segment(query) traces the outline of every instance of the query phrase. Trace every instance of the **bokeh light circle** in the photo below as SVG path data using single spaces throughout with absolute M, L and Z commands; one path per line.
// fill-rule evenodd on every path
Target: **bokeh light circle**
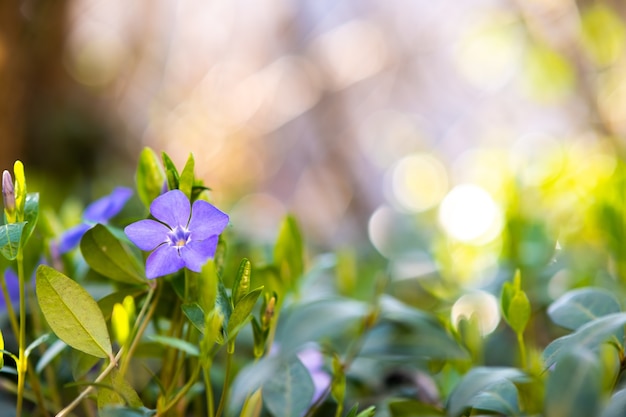
M 462 296 L 454 303 L 451 312 L 451 320 L 456 328 L 462 318 L 470 319 L 473 315 L 477 320 L 480 332 L 483 336 L 489 334 L 495 330 L 500 321 L 500 315 L 498 303 L 495 296 L 484 291 L 476 291 Z

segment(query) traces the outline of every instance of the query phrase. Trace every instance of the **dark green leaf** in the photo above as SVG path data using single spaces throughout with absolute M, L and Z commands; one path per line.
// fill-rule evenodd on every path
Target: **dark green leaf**
M 99 417 L 151 417 L 156 415 L 156 410 L 152 410 L 144 407 L 138 408 L 129 408 L 121 406 L 115 406 L 111 406 L 105 407 L 101 410 L 99 410 Z
M 505 319 L 508 321 L 508 315 L 509 307 L 511 300 L 516 292 L 513 283 L 506 281 L 503 285 L 501 295 L 501 309 Z
M 621 307 L 618 301 L 613 294 L 606 290 L 599 288 L 592 288 L 588 287 L 570 291 L 551 304 L 548 310 L 548 314 L 554 323 L 568 329 L 574 330 L 588 322 L 603 316 L 613 313 L 617 313 L 621 311 Z
M 520 415 L 520 411 L 518 401 L 518 392 L 516 386 L 510 381 L 505 379 L 489 386 L 473 398 L 470 404 L 475 409 L 490 411 L 509 416 L 516 416 Z
M 274 416 L 289 417 L 301 417 L 310 405 L 314 392 L 314 385 L 310 375 L 306 368 L 299 359 L 295 358 L 288 363 L 283 363 L 277 370 L 276 374 L 264 384 L 263 389 L 264 404 Z
M 448 399 L 447 409 L 450 416 L 459 416 L 467 409 L 472 407 L 474 399 L 482 392 L 486 390 L 494 384 L 506 380 L 515 382 L 519 381 L 523 381 L 527 379 L 526 375 L 520 370 L 514 368 L 494 367 L 477 367 L 470 370 L 461 380 L 450 395 Z
M 179 188 L 179 173 L 170 157 L 164 152 L 162 154 L 162 158 L 166 173 L 166 177 L 168 182 L 168 188 L 171 190 Z
M 230 317 L 228 322 L 227 333 L 229 338 L 234 337 L 245 323 L 250 319 L 250 315 L 257 301 L 263 290 L 262 287 L 254 290 L 245 295 L 235 306 Z
M 613 313 L 591 321 L 583 325 L 572 334 L 556 339 L 545 348 L 543 355 L 546 367 L 550 367 L 551 365 L 559 360 L 561 356 L 574 346 L 584 347 L 591 350 L 595 349 L 604 343 L 612 340 L 616 342 L 621 346 L 621 342 L 623 335 L 623 328 L 626 323 L 626 313 Z
M 136 259 L 129 254 L 129 251 L 104 225 L 98 224 L 86 232 L 81 240 L 80 245 L 81 251 L 85 260 L 92 269 L 104 276 L 123 283 L 134 284 L 141 284 L 147 282 Z
M 39 214 L 39 193 L 29 193 L 26 197 L 24 212 L 24 219 L 26 223 L 22 232 L 21 245 L 24 246 L 32 234 L 36 225 L 37 225 Z
M 205 313 L 198 303 L 186 303 L 181 306 L 182 310 L 185 315 L 190 321 L 194 327 L 199 330 L 203 335 L 204 331 L 205 322 L 204 324 L 205 317 Z
M 14 260 L 17 256 L 19 246 L 23 230 L 27 222 L 20 222 L 18 223 L 11 223 L 0 226 L 0 251 L 5 258 L 9 260 Z
M 555 368 L 549 376 L 547 381 L 545 407 L 545 415 L 552 417 L 586 417 L 598 415 L 600 405 L 601 387 L 600 368 L 596 356 L 590 351 L 581 346 L 575 346 L 566 353 L 557 363 Z
M 140 199 L 146 208 L 149 208 L 153 200 L 161 194 L 166 178 L 166 177 L 157 155 L 151 148 L 146 147 L 142 151 L 140 155 L 136 175 L 137 190 Z
M 62 340 L 73 348 L 100 358 L 112 357 L 112 348 L 106 324 L 100 309 L 95 301 L 79 284 L 47 265 L 40 265 L 37 270 L 36 279 L 36 293 L 40 308 L 53 332 Z

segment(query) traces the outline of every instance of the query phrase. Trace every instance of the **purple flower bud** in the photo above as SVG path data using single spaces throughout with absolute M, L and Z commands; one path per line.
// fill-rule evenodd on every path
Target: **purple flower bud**
M 6 215 L 9 222 L 14 222 L 15 220 L 16 201 L 15 196 L 15 192 L 12 178 L 10 172 L 5 169 L 2 176 L 2 191 L 3 199 L 5 210 Z

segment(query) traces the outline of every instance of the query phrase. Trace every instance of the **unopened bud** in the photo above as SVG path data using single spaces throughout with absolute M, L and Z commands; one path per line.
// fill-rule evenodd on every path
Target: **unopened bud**
M 15 186 L 15 197 L 16 205 L 17 217 L 19 221 L 24 221 L 25 200 L 26 202 L 27 191 L 25 178 L 24 171 L 24 166 L 21 161 L 17 160 L 14 164 Z
M 275 312 L 275 308 L 276 298 L 275 296 L 272 296 L 267 303 L 262 319 L 262 324 L 264 328 L 269 328 L 270 323 L 273 317 Z
M 15 192 L 13 182 L 11 175 L 9 171 L 5 170 L 2 176 L 2 192 L 4 205 L 4 209 L 6 217 L 7 223 L 15 223 L 16 219 L 16 205 Z

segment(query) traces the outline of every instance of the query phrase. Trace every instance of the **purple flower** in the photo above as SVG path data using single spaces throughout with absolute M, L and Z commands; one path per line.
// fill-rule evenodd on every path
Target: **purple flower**
M 150 212 L 157 221 L 149 219 L 139 221 L 129 225 L 125 229 L 125 233 L 132 242 L 142 250 L 147 251 L 153 251 L 146 260 L 146 277 L 150 279 L 173 273 L 185 267 L 196 272 L 200 272 L 203 266 L 215 253 L 219 234 L 225 229 L 229 220 L 228 216 L 206 201 L 198 200 L 191 205 L 189 200 L 181 190 L 171 190 L 155 199 L 150 206 Z
M 322 353 L 314 347 L 308 347 L 297 353 L 297 356 L 309 372 L 315 388 L 313 398 L 311 403 L 315 403 L 324 393 L 328 388 L 331 382 L 331 376 L 323 369 L 324 361 Z
M 69 251 L 78 245 L 83 235 L 97 223 L 105 224 L 109 220 L 120 212 L 132 194 L 132 190 L 124 187 L 116 187 L 112 193 L 99 199 L 87 206 L 83 214 L 83 222 L 80 224 L 68 230 L 61 236 L 58 248 L 59 254 L 63 254 Z

